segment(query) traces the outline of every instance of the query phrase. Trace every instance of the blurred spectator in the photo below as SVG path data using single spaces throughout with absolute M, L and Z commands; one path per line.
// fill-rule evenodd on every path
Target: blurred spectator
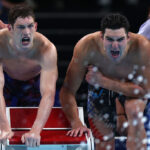
M 33 10 L 36 6 L 33 0 L 1 0 L 0 3 L 0 29 L 7 27 L 8 17 L 8 13 L 9 9 L 18 4 L 23 4 L 27 5 L 26 4 L 33 8 Z
M 144 36 L 148 39 L 150 40 L 150 6 L 148 12 L 148 17 L 146 21 L 141 25 L 139 29 L 138 34 L 140 34 Z

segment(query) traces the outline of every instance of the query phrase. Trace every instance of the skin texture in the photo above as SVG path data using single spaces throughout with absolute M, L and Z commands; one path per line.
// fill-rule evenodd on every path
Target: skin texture
M 138 115 L 139 112 L 143 112 L 147 101 L 144 95 L 149 92 L 150 86 L 150 71 L 149 73 L 150 65 L 149 61 L 150 53 L 150 45 L 149 41 L 142 36 L 136 34 L 130 33 L 127 34 L 123 28 L 116 29 L 114 30 L 106 28 L 104 34 L 97 32 L 85 36 L 75 45 L 73 56 L 68 68 L 63 86 L 60 93 L 60 98 L 63 109 L 66 115 L 72 126 L 72 130 L 68 132 L 68 135 L 73 136 L 81 136 L 85 132 L 90 133 L 90 130 L 83 125 L 79 119 L 76 108 L 77 106 L 76 102 L 75 95 L 82 81 L 85 77 L 87 82 L 92 85 L 100 86 L 107 89 L 120 93 L 124 94 L 127 98 L 125 102 L 125 110 L 127 115 L 128 121 L 128 137 L 127 144 L 128 149 L 136 150 L 142 148 L 146 149 L 146 145 L 141 142 L 146 136 L 144 126 L 141 119 Z M 108 141 L 95 144 L 97 150 L 106 149 L 107 144 L 111 144 L 111 148 L 114 149 L 114 139 Z M 100 132 L 104 135 L 107 131 L 111 132 L 110 129 L 103 127 L 103 123 L 97 121 L 95 124 Z M 117 56 L 112 55 L 111 51 L 119 51 L 119 55 Z M 132 80 L 128 79 L 128 75 L 132 74 L 135 73 Z M 135 126 L 132 125 L 134 118 L 139 123 Z M 137 80 L 138 76 L 142 76 L 145 80 L 141 81 Z
M 12 78 L 17 80 L 26 81 L 33 78 L 39 74 L 40 74 L 40 90 L 42 98 L 41 99 L 36 118 L 30 131 L 24 134 L 21 139 L 23 143 L 24 143 L 28 146 L 33 147 L 40 145 L 40 133 L 46 122 L 49 116 L 52 107 L 54 103 L 54 99 L 56 83 L 57 78 L 58 74 L 57 69 L 57 55 L 55 46 L 44 36 L 36 31 L 37 27 L 37 24 L 31 16 L 29 16 L 24 18 L 18 17 L 14 25 L 8 25 L 8 28 L 0 30 L 0 89 L 0 128 L 1 132 L 0 137 L 0 142 L 5 144 L 7 139 L 12 138 L 13 134 L 9 125 L 8 122 L 5 111 L 5 102 L 3 94 L 4 80 L 3 70 Z M 22 42 L 22 39 L 26 37 L 30 39 L 29 42 Z

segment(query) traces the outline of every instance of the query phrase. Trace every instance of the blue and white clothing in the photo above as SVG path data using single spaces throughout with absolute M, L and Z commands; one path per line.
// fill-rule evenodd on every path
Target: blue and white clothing
M 146 20 L 140 27 L 138 33 L 139 34 L 143 35 L 145 37 L 150 40 L 150 19 Z

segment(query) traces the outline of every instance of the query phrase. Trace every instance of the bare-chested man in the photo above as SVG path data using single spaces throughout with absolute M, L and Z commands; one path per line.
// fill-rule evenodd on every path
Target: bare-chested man
M 6 144 L 6 139 L 13 137 L 13 133 L 10 127 L 6 116 L 5 109 L 5 99 L 3 95 L 3 88 L 4 90 L 4 94 L 10 98 L 13 97 L 18 98 L 18 102 L 19 106 L 28 106 L 33 104 L 38 105 L 38 102 L 35 100 L 40 97 L 39 92 L 41 93 L 41 98 L 38 110 L 37 116 L 32 127 L 30 131 L 26 133 L 22 136 L 22 142 L 29 146 L 36 146 L 40 145 L 40 133 L 47 120 L 54 102 L 55 89 L 57 77 L 57 55 L 55 46 L 44 36 L 36 31 L 37 27 L 35 20 L 33 10 L 26 6 L 20 5 L 12 8 L 9 13 L 9 22 L 8 29 L 4 29 L 0 30 L 0 132 L 1 130 L 0 139 L 0 143 Z M 40 79 L 40 92 L 38 89 L 38 85 Z M 4 74 L 6 75 L 8 80 L 4 80 Z M 4 87 L 4 82 L 6 85 L 6 90 Z M 6 103 L 8 102 L 8 106 L 10 104 L 7 100 Z
M 115 99 L 119 99 L 120 103 L 124 106 L 127 115 L 128 123 L 124 124 L 124 128 L 128 126 L 127 149 L 133 150 L 137 150 L 141 149 L 146 150 L 146 136 L 144 126 L 142 119 L 143 113 L 147 100 L 146 93 L 148 93 L 150 89 L 150 65 L 149 61 L 150 55 L 150 44 L 147 39 L 140 35 L 128 32 L 129 26 L 128 20 L 123 16 L 119 14 L 111 14 L 104 17 L 101 22 L 101 31 L 86 35 L 76 44 L 71 62 L 68 68 L 64 83 L 60 93 L 60 98 L 63 109 L 72 126 L 72 130 L 68 132 L 68 135 L 76 137 L 76 136 L 80 136 L 85 132 L 90 133 L 90 130 L 83 125 L 80 120 L 77 113 L 77 105 L 75 99 L 75 95 L 85 75 L 88 84 L 89 82 L 88 103 L 87 102 L 88 110 L 88 117 L 91 129 L 95 138 L 97 138 L 96 143 L 96 150 L 100 150 L 109 148 L 114 149 L 114 133 L 116 121 Z M 108 89 L 114 91 L 113 93 L 105 89 Z

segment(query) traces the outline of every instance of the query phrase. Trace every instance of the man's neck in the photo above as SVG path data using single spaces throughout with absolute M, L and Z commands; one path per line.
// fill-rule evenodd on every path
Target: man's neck
M 8 50 L 10 54 L 11 55 L 15 57 L 31 57 L 29 56 L 33 55 L 34 51 L 33 45 L 32 48 L 28 49 L 24 51 L 23 52 L 23 48 L 21 52 L 20 48 L 16 45 L 15 44 L 12 39 L 9 41 L 9 46 L 10 44 L 9 49 L 10 50 Z

